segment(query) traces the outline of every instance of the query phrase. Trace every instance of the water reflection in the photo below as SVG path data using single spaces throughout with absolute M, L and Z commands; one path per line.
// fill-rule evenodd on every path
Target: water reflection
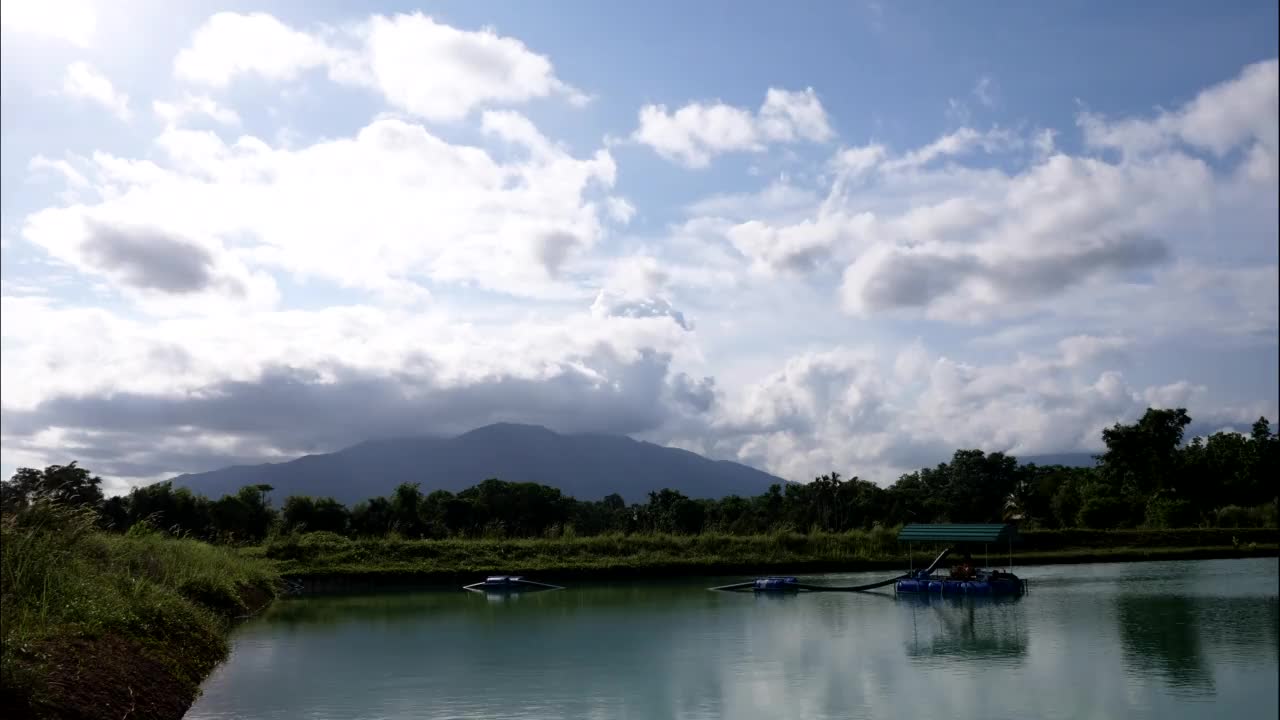
M 1205 658 L 1194 598 L 1181 596 L 1144 596 L 1128 594 L 1116 597 L 1118 625 L 1127 668 L 1139 677 L 1154 675 L 1164 680 L 1172 689 L 1186 695 L 1212 695 L 1214 688 L 1214 681 Z
M 1116 597 L 1117 618 L 1127 670 L 1137 678 L 1157 677 L 1178 695 L 1189 697 L 1210 697 L 1215 693 L 1214 664 L 1276 662 L 1280 644 L 1277 638 L 1280 612 L 1276 598 L 1164 596 L 1125 594 Z M 1221 659 L 1208 657 L 1215 646 L 1220 650 Z
M 236 632 L 233 656 L 211 679 L 189 717 L 200 720 L 231 718 L 347 720 L 358 718 L 739 718 L 868 718 L 946 715 L 957 719 L 1006 717 L 1048 718 L 1111 717 L 1170 720 L 1197 717 L 1277 717 L 1277 565 L 1245 561 L 1234 565 L 1203 563 L 1162 573 L 1159 564 L 1032 569 L 1032 593 L 1018 598 L 974 598 L 883 593 L 735 594 L 709 592 L 704 588 L 733 580 L 700 579 L 687 582 L 581 585 L 562 591 L 490 598 L 452 588 L 429 591 L 323 596 L 283 601 Z M 837 582 L 854 585 L 875 577 L 844 577 Z
M 959 660 L 1016 660 L 1026 655 L 1029 643 L 1027 624 L 1016 606 L 1022 597 L 996 597 L 986 598 L 901 594 L 896 600 L 911 613 L 912 634 L 905 644 L 907 656 L 921 664 Z

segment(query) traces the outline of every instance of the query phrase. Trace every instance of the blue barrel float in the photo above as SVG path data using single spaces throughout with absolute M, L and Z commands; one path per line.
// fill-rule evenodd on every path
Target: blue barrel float
M 753 590 L 756 592 L 796 592 L 801 589 L 797 577 L 789 576 L 771 576 L 769 577 L 759 578 L 754 581 Z
M 901 593 L 926 593 L 948 595 L 977 595 L 996 596 L 1019 595 L 1026 591 L 1026 581 L 1011 573 L 985 570 L 976 573 L 973 579 L 966 580 L 932 577 L 919 570 L 916 576 L 899 579 L 894 589 Z

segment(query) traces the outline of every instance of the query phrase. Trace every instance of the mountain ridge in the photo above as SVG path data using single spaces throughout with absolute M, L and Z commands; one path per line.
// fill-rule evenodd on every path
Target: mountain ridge
M 744 464 L 708 458 L 683 449 L 667 447 L 621 435 L 598 433 L 561 434 L 542 426 L 513 423 L 493 423 L 450 437 L 427 435 L 366 440 L 331 453 L 311 454 L 282 462 L 232 466 L 207 472 L 182 474 L 170 479 L 176 485 L 213 498 L 236 492 L 245 485 L 269 484 L 278 499 L 292 495 L 331 496 L 347 504 L 390 493 L 400 482 L 420 482 L 424 492 L 441 489 L 457 492 L 492 477 L 510 481 L 535 482 L 559 488 L 563 493 L 581 500 L 594 500 L 616 492 L 629 502 L 644 501 L 648 492 L 670 487 L 695 498 L 761 494 L 772 484 L 787 484 L 783 479 Z

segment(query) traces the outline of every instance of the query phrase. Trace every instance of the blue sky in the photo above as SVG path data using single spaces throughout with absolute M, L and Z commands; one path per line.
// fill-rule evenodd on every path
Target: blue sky
M 1133 419 L 1149 406 L 1187 406 L 1202 433 L 1277 416 L 1277 11 L 1274 3 L 1170 3 L 1154 10 L 1103 3 L 975 4 L 569 3 L 232 3 L 5 2 L 2 84 L 3 469 L 81 458 L 119 489 L 170 474 L 333 449 L 376 435 L 455 432 L 498 419 L 541 423 L 560 430 L 621 432 L 759 466 L 798 481 L 832 469 L 881 481 L 965 446 L 1027 454 L 1095 449 L 1102 426 Z

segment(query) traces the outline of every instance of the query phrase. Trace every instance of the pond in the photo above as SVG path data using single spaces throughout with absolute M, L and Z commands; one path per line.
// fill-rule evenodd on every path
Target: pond
M 232 655 L 213 675 L 187 716 L 190 720 L 236 719 L 565 718 L 1131 718 L 1277 718 L 1280 562 L 1266 559 L 1028 567 L 1014 569 L 1029 581 L 1029 594 L 1014 600 L 920 598 L 886 591 L 860 594 L 822 593 L 779 596 L 710 592 L 704 588 L 739 578 L 601 584 L 501 598 L 448 589 L 286 599 L 235 632 Z M 883 573 L 808 576 L 811 581 L 850 584 L 878 579 Z

